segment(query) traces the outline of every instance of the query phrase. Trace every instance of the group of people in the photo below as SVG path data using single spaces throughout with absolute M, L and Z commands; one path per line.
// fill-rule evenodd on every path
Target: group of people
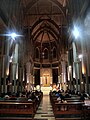
M 61 100 L 61 102 L 64 101 L 62 102 L 66 102 L 65 98 L 71 98 L 73 94 L 74 95 L 75 95 L 79 97 L 81 101 L 85 102 L 83 101 L 86 99 L 90 99 L 90 98 L 89 94 L 85 93 L 85 91 L 81 92 L 81 94 L 78 90 L 77 92 L 73 90 L 67 89 L 65 92 L 62 88 L 61 90 L 59 89 L 58 88 L 55 83 L 52 88 L 52 92 L 51 90 L 53 96 L 57 96 L 57 100 Z
M 0 96 L 0 100 L 11 100 L 24 101 L 33 101 L 34 100 L 39 101 L 41 96 L 42 96 L 43 93 L 40 91 L 36 91 L 38 90 L 34 91 L 26 91 L 14 93 L 2 93 Z

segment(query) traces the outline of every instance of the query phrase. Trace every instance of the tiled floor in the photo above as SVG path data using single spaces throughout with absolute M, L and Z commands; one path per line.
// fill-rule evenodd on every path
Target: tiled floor
M 49 95 L 43 95 L 43 98 L 39 107 L 36 114 L 35 115 L 34 119 L 41 120 L 55 120 L 55 118 L 53 112 L 52 107 L 50 103 Z

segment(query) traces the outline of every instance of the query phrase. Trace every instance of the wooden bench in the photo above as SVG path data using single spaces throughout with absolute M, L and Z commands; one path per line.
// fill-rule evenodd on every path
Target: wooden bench
M 73 102 L 71 103 L 76 102 L 83 102 L 81 100 L 77 99 L 65 99 L 66 102 Z M 61 102 L 61 100 L 53 99 L 52 100 L 52 104 L 51 102 L 52 105 L 52 109 L 54 105 L 54 104 L 60 102 Z
M 82 102 L 82 100 L 74 99 L 70 100 L 65 100 L 68 102 Z
M 90 120 L 90 104 L 84 104 L 83 106 L 83 110 L 84 120 Z
M 65 98 L 65 100 L 80 100 L 80 96 L 76 97 Z
M 14 117 L 18 116 L 17 117 L 17 119 L 20 119 L 21 116 L 22 118 L 22 116 L 26 118 L 24 119 L 33 119 L 36 111 L 35 107 L 33 102 L 12 102 L 8 101 L 4 102 L 5 101 L 0 101 L 0 120 L 2 119 L 6 119 L 8 116 L 9 118 L 8 119 L 13 119 L 11 118 L 16 119 Z
M 82 107 L 84 103 L 85 102 L 69 102 L 65 103 L 55 103 L 53 109 L 53 110 L 56 120 L 57 118 L 60 119 L 64 118 L 65 120 L 68 119 L 77 119 L 76 115 L 77 116 L 79 116 L 78 119 L 81 119 L 82 117 Z

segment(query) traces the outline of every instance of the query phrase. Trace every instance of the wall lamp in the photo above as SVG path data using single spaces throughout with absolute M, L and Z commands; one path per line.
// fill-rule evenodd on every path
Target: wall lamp
M 79 36 L 80 38 L 80 28 L 74 25 L 74 29 L 73 29 L 72 33 L 76 40 Z
M 15 39 L 16 38 L 20 36 L 24 36 L 22 35 L 20 35 L 14 32 L 10 32 L 6 34 L 2 34 L 2 36 L 6 36 L 12 38 L 14 41 Z

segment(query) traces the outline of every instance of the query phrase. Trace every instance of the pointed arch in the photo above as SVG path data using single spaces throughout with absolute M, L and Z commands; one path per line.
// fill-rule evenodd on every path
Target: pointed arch
M 35 50 L 35 58 L 38 59 L 40 58 L 40 51 L 38 47 L 36 47 Z
M 48 59 L 49 57 L 49 52 L 47 48 L 46 47 L 43 51 L 44 57 L 44 59 Z
M 53 47 L 53 59 L 57 57 L 57 54 L 56 47 Z

